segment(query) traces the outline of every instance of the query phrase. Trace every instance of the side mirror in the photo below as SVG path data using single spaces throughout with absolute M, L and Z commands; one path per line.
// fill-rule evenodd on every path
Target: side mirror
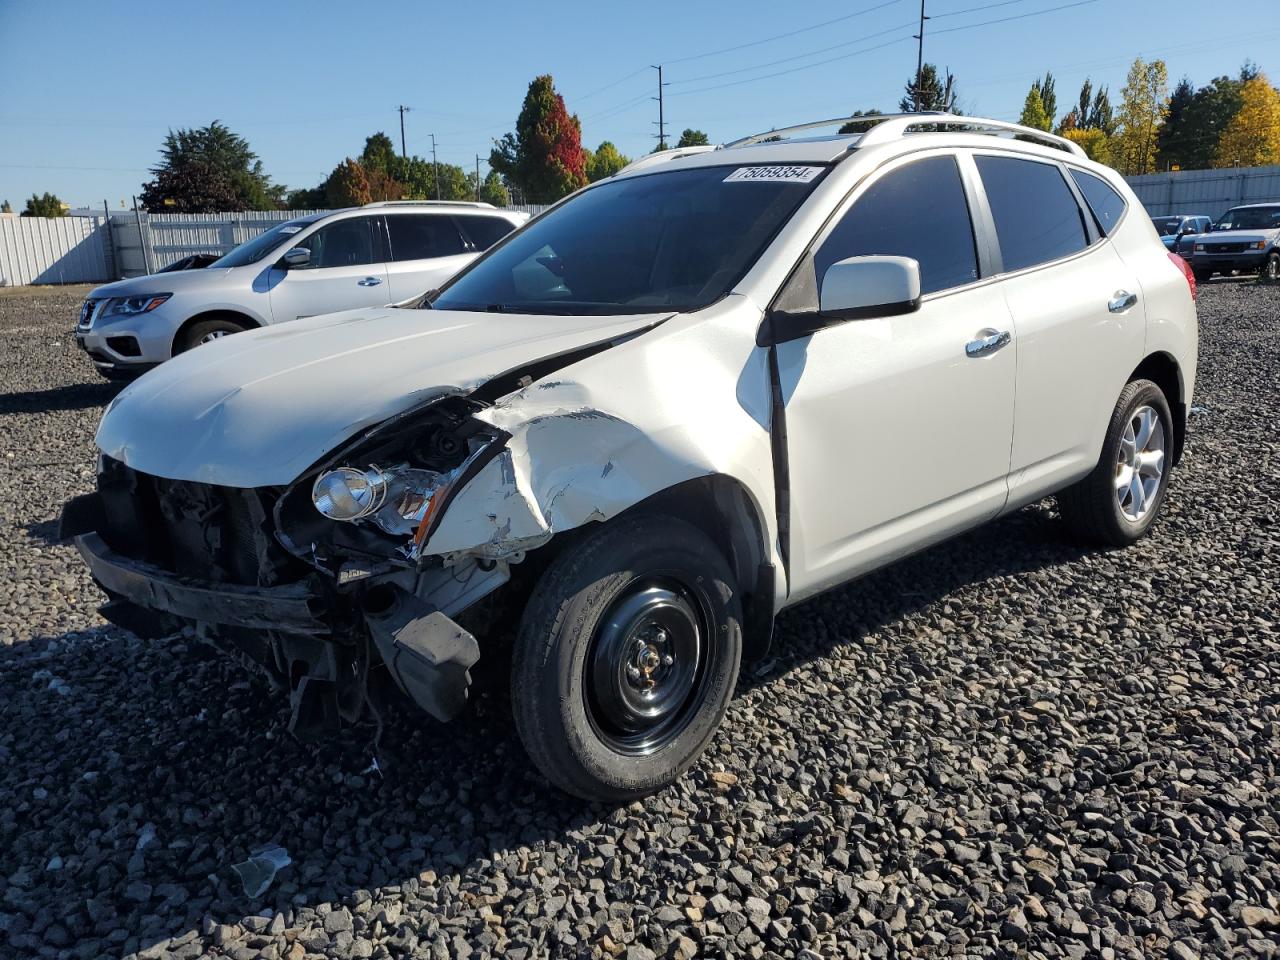
M 757 345 L 768 346 L 808 336 L 818 330 L 852 320 L 891 317 L 916 311 L 920 308 L 921 286 L 918 262 L 912 258 L 881 255 L 848 258 L 830 265 L 822 278 L 818 310 L 801 312 L 774 311 L 757 335 Z
M 287 251 L 282 258 L 281 261 L 285 269 L 291 269 L 308 266 L 310 262 L 311 253 L 309 249 L 304 247 L 294 247 Z
M 918 261 L 907 257 L 878 255 L 849 258 L 832 264 L 822 278 L 819 311 L 823 318 L 836 322 L 850 320 L 894 316 L 917 311 L 920 305 L 921 287 Z

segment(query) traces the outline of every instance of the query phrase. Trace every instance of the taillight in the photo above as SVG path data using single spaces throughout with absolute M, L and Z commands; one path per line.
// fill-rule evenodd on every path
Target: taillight
M 1191 295 L 1194 301 L 1197 296 L 1197 287 L 1194 273 L 1191 267 L 1184 258 L 1170 251 L 1168 255 L 1170 259 L 1182 272 L 1188 284 Z

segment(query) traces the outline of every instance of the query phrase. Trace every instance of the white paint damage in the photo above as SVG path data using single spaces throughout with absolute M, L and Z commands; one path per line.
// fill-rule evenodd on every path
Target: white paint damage
M 761 318 L 759 308 L 743 297 L 732 296 L 702 313 L 696 323 L 679 316 L 641 337 L 585 359 L 500 400 L 476 417 L 510 434 L 506 447 L 455 496 L 423 551 L 451 562 L 467 557 L 513 560 L 563 531 L 611 517 L 657 493 L 685 481 L 722 473 L 746 487 L 772 543 L 775 538 L 772 463 L 768 424 L 769 389 L 765 354 L 742 331 L 753 331 Z
M 632 332 L 662 320 L 662 313 L 609 318 L 388 309 L 347 311 L 223 338 L 183 354 L 139 379 L 114 399 L 98 428 L 97 443 L 103 452 L 139 471 L 161 477 L 245 488 L 290 484 L 312 464 L 366 428 L 438 396 L 470 392 L 494 376 L 545 357 Z

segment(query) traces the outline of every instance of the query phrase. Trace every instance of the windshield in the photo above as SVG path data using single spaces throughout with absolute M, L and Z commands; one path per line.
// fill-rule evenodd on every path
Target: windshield
M 648 312 L 655 309 L 689 311 L 709 305 L 726 294 L 751 266 L 773 236 L 815 186 L 824 168 L 817 166 L 717 167 L 666 172 L 611 181 L 587 190 L 507 240 L 465 272 L 430 304 L 437 309 L 605 315 Z
M 1153 223 L 1160 234 L 1165 236 L 1172 235 L 1177 233 L 1183 220 L 1181 217 L 1161 217 L 1152 219 Z
M 237 267 L 257 262 L 265 257 L 289 236 L 299 233 L 314 220 L 300 219 L 281 223 L 252 239 L 234 248 L 228 253 L 208 266 L 212 268 Z
M 1223 216 L 1216 226 L 1216 230 L 1270 229 L 1280 227 L 1280 206 L 1274 207 L 1238 208 L 1230 210 Z

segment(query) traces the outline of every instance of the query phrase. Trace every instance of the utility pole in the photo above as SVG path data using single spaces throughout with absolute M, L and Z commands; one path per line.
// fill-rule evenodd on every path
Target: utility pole
M 405 137 L 404 114 L 412 109 L 408 106 L 400 105 L 398 108 L 400 116 L 400 124 L 402 155 L 402 159 L 406 157 Z
M 912 38 L 918 39 L 918 51 L 917 70 L 914 98 L 915 113 L 922 109 L 921 100 L 923 91 L 922 90 L 923 44 L 925 29 L 925 21 L 930 18 L 925 15 L 925 0 L 921 0 L 920 6 L 919 33 Z
M 653 69 L 657 70 L 658 76 L 658 95 L 655 99 L 657 100 L 659 109 L 659 120 L 656 122 L 659 127 L 659 131 L 657 135 L 658 141 L 658 149 L 666 149 L 665 134 L 664 103 L 664 98 L 663 65 L 653 65 Z
M 477 153 L 475 156 L 475 199 L 478 203 L 480 200 L 480 188 L 481 184 L 480 177 L 480 158 Z
M 435 199 L 441 200 L 439 173 L 436 150 L 436 138 L 433 132 L 431 135 L 432 145 L 433 169 L 435 185 Z

